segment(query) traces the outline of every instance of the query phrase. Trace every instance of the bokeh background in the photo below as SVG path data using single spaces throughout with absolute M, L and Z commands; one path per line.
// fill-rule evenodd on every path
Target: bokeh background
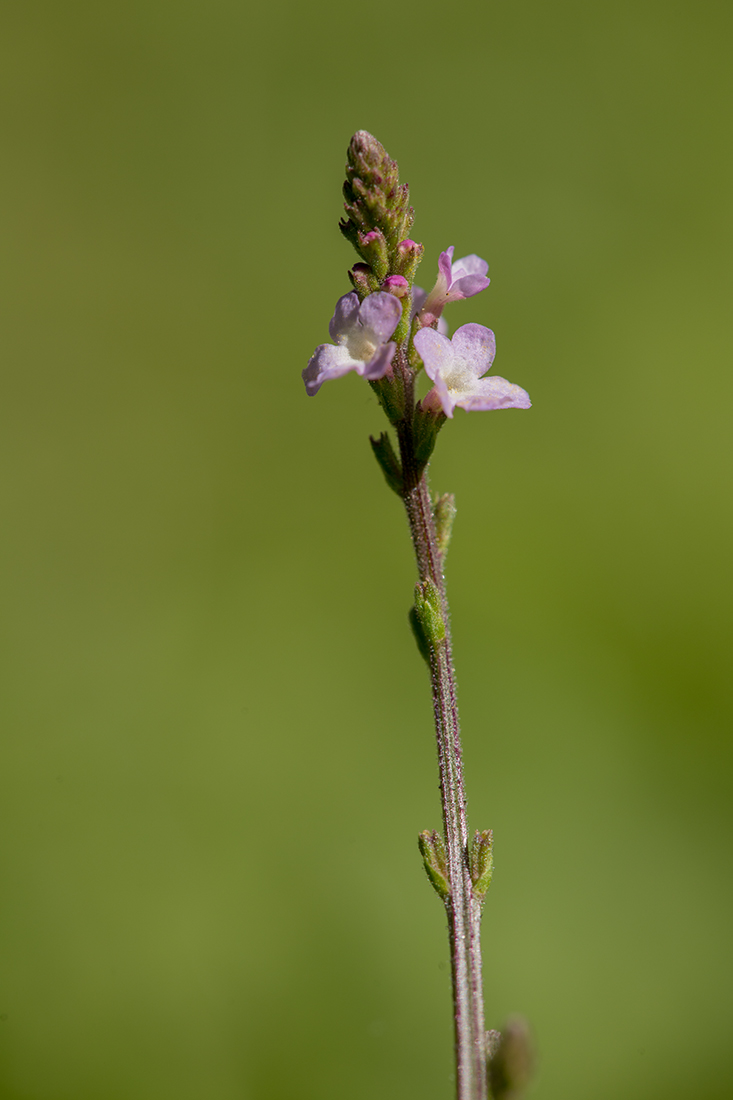
M 485 917 L 487 1025 L 520 1011 L 532 1022 L 539 1055 L 532 1100 L 723 1100 L 733 1095 L 731 1028 L 731 201 L 729 4 L 659 0 L 389 4 L 139 0 L 122 4 L 32 2 L 2 6 L 2 577 L 3 697 L 0 1093 L 3 1100 L 438 1100 L 453 1095 L 449 974 L 444 916 L 424 877 L 414 839 L 440 822 L 428 682 L 406 626 L 414 572 L 405 522 L 370 453 L 366 437 L 384 426 L 370 390 L 353 375 L 306 399 L 299 373 L 326 330 L 353 256 L 336 229 L 347 140 L 360 127 L 377 133 L 409 181 L 426 256 L 418 283 L 431 286 L 440 249 L 479 253 L 491 262 L 491 290 L 450 310 L 452 327 L 475 319 L 497 331 L 497 372 L 530 390 L 532 411 L 458 415 L 443 431 L 430 473 L 435 490 L 456 492 L 459 511 L 448 567 L 473 827 L 494 827 L 498 866 Z

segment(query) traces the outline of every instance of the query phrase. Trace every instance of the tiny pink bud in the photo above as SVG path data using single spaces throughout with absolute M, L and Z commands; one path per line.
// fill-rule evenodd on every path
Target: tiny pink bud
M 382 289 L 392 294 L 398 298 L 404 298 L 409 291 L 409 283 L 407 279 L 400 275 L 389 276 L 382 284 Z
M 405 239 L 400 242 L 397 247 L 397 259 L 395 265 L 399 274 L 406 276 L 411 283 L 414 278 L 416 270 L 423 253 L 423 245 L 416 242 L 411 239 Z

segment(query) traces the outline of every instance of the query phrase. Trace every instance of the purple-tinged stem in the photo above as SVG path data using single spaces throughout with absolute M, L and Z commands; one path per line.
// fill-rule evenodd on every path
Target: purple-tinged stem
M 466 802 L 448 607 L 443 571 L 426 474 L 419 474 L 415 464 L 411 418 L 397 424 L 404 483 L 403 497 L 415 550 L 420 581 L 431 581 L 440 593 L 446 637 L 430 647 L 430 667 L 450 893 L 445 902 L 448 919 L 451 950 L 457 1081 L 457 1100 L 487 1100 L 485 1036 L 480 941 L 481 902 L 474 897 L 469 864 Z M 404 368 L 406 408 L 414 408 L 414 382 L 406 362 Z

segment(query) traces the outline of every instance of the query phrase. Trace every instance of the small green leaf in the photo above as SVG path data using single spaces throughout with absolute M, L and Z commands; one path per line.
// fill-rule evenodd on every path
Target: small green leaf
M 433 504 L 433 513 L 436 529 L 436 533 L 439 551 L 444 559 L 447 552 L 451 537 L 453 524 L 456 513 L 455 499 L 453 494 L 447 493 L 436 497 Z
M 417 613 L 415 606 L 410 609 L 408 616 L 415 640 L 420 654 L 428 665 L 430 665 L 430 645 L 422 627 L 420 618 Z
M 426 872 L 431 883 L 441 899 L 445 901 L 450 895 L 450 885 L 445 845 L 442 837 L 435 831 L 426 831 L 421 832 L 418 838 L 418 845 L 423 859 Z
M 474 896 L 479 902 L 483 903 L 490 884 L 493 871 L 493 834 L 491 830 L 486 830 L 481 832 L 477 831 L 474 836 L 469 855 L 469 864 Z

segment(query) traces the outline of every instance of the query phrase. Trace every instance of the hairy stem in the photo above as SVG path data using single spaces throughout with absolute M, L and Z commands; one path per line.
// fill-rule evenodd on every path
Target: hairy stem
M 430 647 L 430 667 L 450 893 L 445 902 L 448 919 L 451 950 L 457 1081 L 457 1100 L 487 1100 L 484 1016 L 481 972 L 480 929 L 481 902 L 474 897 L 469 866 L 466 803 L 448 608 L 442 565 L 426 474 L 420 474 L 415 463 L 411 421 L 406 418 L 396 426 L 399 439 L 404 483 L 403 497 L 415 550 L 420 581 L 431 581 L 440 592 L 446 637 Z M 413 381 L 408 367 L 404 371 L 407 409 L 414 408 Z

